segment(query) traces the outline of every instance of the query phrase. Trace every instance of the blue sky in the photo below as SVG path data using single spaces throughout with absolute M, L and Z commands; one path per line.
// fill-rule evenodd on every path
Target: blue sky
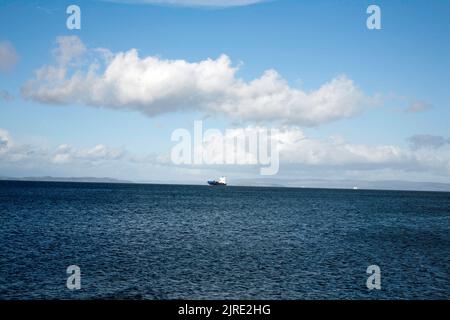
M 266 70 L 273 69 L 294 89 L 311 92 L 343 74 L 365 95 L 377 102 L 350 116 L 306 125 L 295 121 L 282 130 L 300 131 L 317 145 L 327 149 L 329 136 L 338 136 L 345 140 L 347 152 L 363 145 L 369 155 L 352 154 L 327 167 L 328 158 L 310 162 L 295 154 L 295 150 L 304 153 L 307 146 L 290 148 L 289 165 L 283 170 L 283 153 L 279 177 L 311 178 L 320 177 L 374 179 L 378 178 L 450 182 L 449 143 L 433 143 L 448 138 L 450 63 L 450 3 L 445 1 L 301 1 L 279 0 L 246 5 L 217 8 L 193 6 L 116 3 L 104 1 L 0 1 L 0 42 L 10 44 L 19 58 L 14 65 L 0 73 L 0 89 L 13 98 L 0 98 L 0 126 L 14 143 L 14 149 L 0 153 L 0 175 L 11 176 L 38 175 L 81 176 L 107 176 L 140 180 L 184 180 L 178 175 L 186 175 L 191 182 L 219 172 L 208 168 L 184 169 L 169 165 L 132 163 L 128 158 L 167 154 L 173 146 L 169 136 L 175 128 L 192 128 L 194 120 L 205 118 L 205 112 L 190 105 L 186 112 L 173 107 L 170 112 L 149 116 L 129 108 L 93 107 L 89 102 L 66 100 L 64 105 L 48 103 L 35 95 L 24 96 L 22 88 L 34 75 L 36 70 L 54 63 L 53 51 L 57 45 L 57 36 L 76 36 L 88 48 L 105 48 L 114 54 L 136 48 L 140 58 L 151 56 L 164 60 L 177 59 L 192 63 L 227 55 L 234 67 L 240 66 L 235 76 L 248 83 L 260 77 Z M 50 161 L 59 145 L 68 145 L 79 153 L 99 145 L 123 152 L 126 156 L 115 159 L 96 159 L 92 167 L 88 159 L 79 159 L 60 164 Z M 379 5 L 382 13 L 382 30 L 366 29 L 366 8 L 373 3 Z M 81 7 L 81 30 L 67 30 L 65 9 L 72 3 Z M 204 125 L 223 129 L 235 125 L 236 120 L 224 113 L 208 115 Z M 397 158 L 390 155 L 377 160 L 370 159 L 371 148 L 395 146 Z M 229 176 L 254 176 L 254 169 L 226 168 Z M 17 155 L 28 147 L 43 153 L 39 159 Z M 263 125 L 281 128 L 280 120 L 265 118 Z M 256 124 L 253 118 L 238 121 L 241 126 Z M 426 107 L 413 109 L 413 105 Z

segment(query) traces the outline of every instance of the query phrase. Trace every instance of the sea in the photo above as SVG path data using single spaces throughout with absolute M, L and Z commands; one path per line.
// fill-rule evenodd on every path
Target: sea
M 178 185 L 0 181 L 0 299 L 294 299 L 450 299 L 450 193 L 397 191 L 253 187 L 221 187 Z M 80 270 L 79 289 L 68 288 L 68 267 L 76 265 Z M 374 275 L 369 266 L 378 266 L 379 288 L 367 285 L 373 283 Z

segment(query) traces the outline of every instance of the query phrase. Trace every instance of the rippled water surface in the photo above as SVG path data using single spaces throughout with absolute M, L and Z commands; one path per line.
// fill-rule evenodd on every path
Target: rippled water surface
M 0 299 L 180 299 L 385 299 L 413 299 L 450 298 L 450 193 L 306 189 L 121 184 L 50 183 L 42 182 L 5 182 L 0 182 Z M 66 267 L 74 264 L 81 267 L 81 291 L 71 291 L 66 288 Z M 381 291 L 366 289 L 366 268 L 373 263 L 381 267 Z

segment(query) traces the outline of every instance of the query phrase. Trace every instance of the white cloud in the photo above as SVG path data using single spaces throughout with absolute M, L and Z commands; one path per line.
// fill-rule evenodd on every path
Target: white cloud
M 97 53 L 98 57 L 83 67 L 71 65 L 72 60 L 84 52 L 84 45 L 73 36 L 68 39 L 59 36 L 58 41 L 59 47 L 55 50 L 59 64 L 46 66 L 38 70 L 35 78 L 28 81 L 22 88 L 22 94 L 27 98 L 45 103 L 62 104 L 76 103 L 91 106 L 140 111 L 149 117 L 164 113 L 187 111 L 199 111 L 207 115 L 221 115 L 236 120 L 263 122 L 274 121 L 299 125 L 312 126 L 356 115 L 372 102 L 346 75 L 336 77 L 315 90 L 308 92 L 292 87 L 273 69 L 264 71 L 262 76 L 247 82 L 237 76 L 238 68 L 233 66 L 228 56 L 223 55 L 216 59 L 206 59 L 199 62 L 190 62 L 183 60 L 166 60 L 152 56 L 140 58 L 136 49 L 114 54 L 105 49 L 90 50 L 93 56 Z M 105 64 L 99 64 L 99 59 L 103 59 Z
M 395 172 L 416 172 L 421 173 L 426 172 L 442 176 L 450 177 L 450 147 L 437 149 L 410 149 L 392 145 L 375 145 L 355 144 L 347 141 L 341 137 L 332 136 L 324 139 L 308 137 L 299 126 L 283 126 L 282 128 L 271 128 L 271 138 L 275 140 L 279 153 L 280 171 L 287 172 L 296 172 L 300 170 L 311 170 L 331 171 L 338 176 L 345 176 L 346 172 L 357 171 L 363 176 L 368 173 L 383 170 L 391 170 Z M 206 139 L 201 152 L 214 156 L 211 162 L 222 163 L 213 159 L 223 159 L 224 155 L 232 159 L 237 159 L 236 163 L 250 163 L 249 159 L 254 159 L 254 163 L 257 164 L 254 154 L 250 153 L 247 145 L 239 147 L 234 145 L 233 136 L 256 136 L 258 132 L 265 131 L 269 128 L 258 126 L 249 126 L 244 129 L 227 130 L 222 136 L 214 136 Z M 171 165 L 172 163 L 169 156 L 161 156 L 156 159 L 162 164 Z M 207 152 L 211 145 L 216 153 Z M 226 146 L 218 150 L 212 146 Z M 202 168 L 208 168 L 205 164 Z
M 31 164 L 40 162 L 44 158 L 46 153 L 44 149 L 33 145 L 23 144 L 17 143 L 11 136 L 8 131 L 0 128 L 0 164 L 13 163 L 17 164 L 20 163 L 24 163 Z
M 62 66 L 66 66 L 68 63 L 73 61 L 77 58 L 83 55 L 87 50 L 84 44 L 79 37 L 75 36 L 60 36 L 56 38 L 57 46 L 53 53 L 58 63 Z
M 425 171 L 432 172 L 447 176 L 450 174 L 450 148 L 443 148 L 439 151 L 433 150 L 412 150 L 393 145 L 373 145 L 355 144 L 348 142 L 341 138 L 331 137 L 327 139 L 319 139 L 311 138 L 304 136 L 301 140 L 302 133 L 299 128 L 284 128 L 286 129 L 276 130 L 280 148 L 280 162 L 286 164 L 325 168 L 335 168 L 343 170 L 356 170 L 369 171 L 385 169 L 391 169 L 402 172 L 421 172 Z
M 176 6 L 202 7 L 226 7 L 243 6 L 250 5 L 267 1 L 268 0 L 108 0 L 114 2 L 126 3 L 147 4 L 167 5 Z
M 330 137 L 326 139 L 317 139 L 305 136 L 301 129 L 297 127 L 288 127 L 274 130 L 279 147 L 281 165 L 288 165 L 313 167 L 344 170 L 357 170 L 368 171 L 390 169 L 402 172 L 420 172 L 427 171 L 441 174 L 446 176 L 450 175 L 450 148 L 443 148 L 439 150 L 412 150 L 393 145 L 374 145 L 354 144 L 346 141 L 342 138 L 338 137 Z
M 275 130 L 278 141 L 280 146 L 281 160 L 287 163 L 315 166 L 342 167 L 355 168 L 360 167 L 364 167 L 368 169 L 373 169 L 381 167 L 388 167 L 401 165 L 410 160 L 401 148 L 389 145 L 377 146 L 371 146 L 347 143 L 344 139 L 337 137 L 330 137 L 327 139 L 316 139 L 304 136 L 302 139 L 297 138 L 303 135 L 302 131 L 298 128 L 289 128 L 287 129 Z
M 124 150 L 110 148 L 104 145 L 100 144 L 88 149 L 77 149 L 65 144 L 58 147 L 52 158 L 52 162 L 57 164 L 61 164 L 66 163 L 77 161 L 83 161 L 93 163 L 104 161 L 118 160 L 124 156 Z
M 4 163 L 15 163 L 18 165 L 24 164 L 31 165 L 67 164 L 74 164 L 95 165 L 123 159 L 126 153 L 122 148 L 113 148 L 100 144 L 90 148 L 76 148 L 66 144 L 60 145 L 53 151 L 38 145 L 34 145 L 15 143 L 11 137 L 8 131 L 0 128 L 0 161 Z
M 0 41 L 0 72 L 5 72 L 9 71 L 15 66 L 19 59 L 18 55 L 15 49 L 11 43 L 7 41 Z

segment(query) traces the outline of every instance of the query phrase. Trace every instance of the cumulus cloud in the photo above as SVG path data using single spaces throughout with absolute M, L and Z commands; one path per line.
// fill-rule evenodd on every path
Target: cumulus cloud
M 446 138 L 442 136 L 440 136 L 423 134 L 421 135 L 414 135 L 408 138 L 408 140 L 410 144 L 412 149 L 417 150 L 423 148 L 429 148 L 436 149 L 448 144 L 450 144 L 450 138 Z
M 405 112 L 410 113 L 414 113 L 423 112 L 428 110 L 432 108 L 432 105 L 424 101 L 413 101 L 405 110 Z
M 9 71 L 15 66 L 18 61 L 19 58 L 17 53 L 15 49 L 11 43 L 7 41 L 0 41 L 0 72 L 5 72 Z
M 166 60 L 155 56 L 139 57 L 137 50 L 133 49 L 125 52 L 112 53 L 105 49 L 90 50 L 91 56 L 97 54 L 83 67 L 70 65 L 74 58 L 79 56 L 85 52 L 85 47 L 77 37 L 73 37 L 59 37 L 56 58 L 57 64 L 45 66 L 37 70 L 35 78 L 28 81 L 22 88 L 23 97 L 44 103 L 57 104 L 69 104 L 74 103 L 97 107 L 106 107 L 114 109 L 126 109 L 138 111 L 148 116 L 153 116 L 164 113 L 187 111 L 198 111 L 208 115 L 220 115 L 235 120 L 263 122 L 275 121 L 306 126 L 312 126 L 354 116 L 360 112 L 372 102 L 347 76 L 342 75 L 330 80 L 317 89 L 309 92 L 290 86 L 275 69 L 267 70 L 259 77 L 248 82 L 236 76 L 240 68 L 233 66 L 229 56 L 223 55 L 216 59 L 207 59 L 197 62 L 190 62 L 183 60 Z
M 342 166 L 340 165 L 350 166 L 373 165 L 380 164 L 384 165 L 401 160 L 401 153 L 399 149 L 393 146 L 377 146 L 373 147 L 364 145 L 350 144 L 340 137 L 330 137 L 326 139 L 317 139 L 306 136 L 299 127 L 289 128 L 275 129 L 273 135 L 277 141 L 283 160 L 288 163 L 293 163 L 317 166 Z
M 8 132 L 0 127 L 0 161 L 4 163 L 24 163 L 28 165 L 33 164 L 83 164 L 92 165 L 101 164 L 110 161 L 122 160 L 126 153 L 123 149 L 109 147 L 102 144 L 99 144 L 91 148 L 76 148 L 66 144 L 60 145 L 54 150 L 50 150 L 41 146 L 15 143 Z
M 0 164 L 10 163 L 14 163 L 25 162 L 28 164 L 41 161 L 42 157 L 45 152 L 44 150 L 33 145 L 21 144 L 16 143 L 7 130 L 5 130 L 0 128 Z
M 222 7 L 226 7 L 243 6 L 250 5 L 267 1 L 268 0 L 109 0 L 109 1 L 125 3 L 148 4 L 166 5 L 177 6 L 202 7 L 214 7 L 218 8 Z

